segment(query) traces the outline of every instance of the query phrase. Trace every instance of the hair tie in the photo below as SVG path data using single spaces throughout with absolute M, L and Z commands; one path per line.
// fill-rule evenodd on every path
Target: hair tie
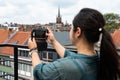
M 101 28 L 99 28 L 99 32 L 100 32 L 104 29 Z
M 100 51 L 101 44 L 103 35 L 103 33 L 100 33 L 99 37 L 99 41 L 97 43 L 98 49 L 96 50 Z

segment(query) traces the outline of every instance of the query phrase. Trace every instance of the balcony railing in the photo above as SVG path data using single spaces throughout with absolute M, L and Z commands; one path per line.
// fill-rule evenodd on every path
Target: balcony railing
M 0 44 L 0 47 L 13 47 L 14 49 L 14 75 L 11 76 L 14 76 L 14 80 L 18 80 L 18 48 L 24 48 L 28 49 L 28 46 L 22 45 L 8 44 Z M 57 52 L 55 50 L 55 49 L 48 48 L 47 51 Z M 120 55 L 120 49 L 117 49 L 117 50 Z M 0 75 L 0 77 L 7 76 L 5 75 Z M 71 50 L 75 52 L 77 51 L 75 50 Z M 55 58 L 53 61 L 56 60 Z M 22 79 L 25 80 L 27 79 Z M 68 47 L 68 49 L 69 49 L 69 48 Z
M 18 53 L 17 55 L 18 51 L 18 48 L 28 48 L 28 46 L 20 45 L 8 44 L 0 44 L 0 47 L 13 47 L 14 49 L 14 80 L 18 80 Z M 2 76 L 2 75 L 1 74 L 1 76 Z M 5 75 L 4 74 L 4 76 L 5 76 Z
M 28 49 L 28 46 L 22 45 L 8 44 L 0 44 L 0 47 L 13 47 L 14 49 L 14 75 L 11 76 L 14 76 L 14 80 L 19 80 L 17 79 L 21 77 L 18 76 L 18 49 L 21 48 Z M 49 48 L 45 51 L 49 51 L 56 52 L 55 49 Z M 54 60 L 53 61 L 57 59 L 58 58 L 59 58 L 57 54 L 53 55 L 57 57 L 52 59 Z M 0 75 L 0 77 L 3 77 L 7 75 L 5 75 Z M 42 59 L 45 60 L 42 58 L 41 57 L 41 55 L 40 56 L 40 58 Z M 23 78 L 23 80 L 24 80 L 24 79 Z

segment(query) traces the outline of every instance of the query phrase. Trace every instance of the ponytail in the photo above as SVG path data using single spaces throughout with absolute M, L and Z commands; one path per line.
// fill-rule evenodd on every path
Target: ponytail
M 102 34 L 103 34 L 100 48 L 100 65 L 98 71 L 99 69 L 98 74 L 98 80 L 117 80 L 118 77 L 120 77 L 119 62 L 119 60 L 118 60 L 120 57 L 117 52 L 116 49 L 115 45 L 114 45 L 111 37 L 109 33 L 103 29 Z
M 120 57 L 117 53 L 115 45 L 114 45 L 111 37 L 109 33 L 103 29 L 103 28 L 105 24 L 105 20 L 102 14 L 98 11 L 93 9 L 87 8 L 83 8 L 75 17 L 73 21 L 74 31 L 75 33 L 77 29 L 79 26 L 81 30 L 85 37 L 85 38 L 89 44 L 95 44 L 99 39 L 99 35 L 100 37 L 101 42 L 100 49 L 100 61 L 97 62 L 99 62 L 98 67 L 98 80 L 117 80 L 118 77 L 120 77 L 120 71 L 118 65 L 119 67 L 119 60 L 118 60 Z M 102 39 L 101 37 L 102 35 Z

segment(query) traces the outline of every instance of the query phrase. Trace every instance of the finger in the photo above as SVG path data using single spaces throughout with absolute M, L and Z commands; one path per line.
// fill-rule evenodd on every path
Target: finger
M 46 33 L 46 37 L 47 36 L 50 34 Z
M 36 41 L 34 37 L 33 39 L 33 42 L 35 47 L 37 47 Z
M 48 33 L 52 32 L 51 29 L 47 27 Z
M 49 30 L 51 30 L 47 27 L 45 27 Z
M 28 42 L 31 42 L 31 36 L 28 40 Z
M 36 42 L 35 39 L 36 38 L 33 38 L 33 42 Z
M 31 44 L 32 42 L 30 37 L 28 40 L 28 47 L 31 48 Z

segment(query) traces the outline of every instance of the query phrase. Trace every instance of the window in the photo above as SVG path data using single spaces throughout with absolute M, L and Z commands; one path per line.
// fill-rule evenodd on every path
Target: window
M 53 59 L 53 53 L 49 53 L 48 59 Z
M 28 57 L 29 51 L 23 50 L 19 50 L 18 52 L 18 56 L 24 57 Z
M 24 53 L 22 53 L 24 58 L 25 56 L 26 58 L 25 54 L 25 50 L 21 51 Z
M 0 65 L 2 61 L 1 62 L 1 57 L 0 60 Z
M 20 63 L 18 65 L 18 73 L 22 75 L 29 76 L 31 76 L 31 65 Z
M 22 64 L 20 63 L 18 63 L 18 69 L 21 70 L 22 70 Z
M 26 64 L 23 64 L 23 68 L 24 66 L 23 70 L 26 72 L 27 71 L 26 68 L 27 70 L 26 66 L 27 68 Z
M 10 79 L 11 75 L 5 72 L 1 71 L 0 70 L 0 75 L 5 75 L 0 78 L 2 78 L 6 80 L 12 80 Z
M 7 61 L 5 59 L 5 66 L 7 66 Z
M 21 64 L 21 70 L 24 70 L 24 64 Z
M 7 63 L 8 66 L 11 66 L 11 61 L 8 60 Z
M 18 56 L 20 56 L 20 50 L 18 50 Z
M 26 51 L 26 55 L 24 56 L 28 57 L 29 51 Z
M 47 58 L 47 56 L 45 52 L 42 53 L 42 58 Z
M 4 60 L 5 59 L 1 58 L 1 64 L 4 65 Z
M 25 75 L 27 76 L 31 76 L 31 66 L 26 64 L 26 71 Z
M 48 61 L 48 52 L 42 52 L 42 60 Z
M 31 65 L 26 65 L 27 67 L 26 71 L 29 72 L 31 72 Z
M 8 75 L 7 79 L 10 80 L 10 75 Z
M 21 53 L 22 58 L 24 55 L 23 54 L 23 50 L 20 51 Z
M 3 78 L 7 79 L 7 73 L 6 72 L 4 73 L 5 77 Z
M 2 60 L 1 64 L 7 66 L 11 66 L 11 61 L 7 60 L 2 61 L 4 60 Z
M 18 63 L 18 70 L 21 70 L 20 63 Z
M 53 53 L 55 52 L 42 52 L 42 59 L 46 61 L 53 61 Z

